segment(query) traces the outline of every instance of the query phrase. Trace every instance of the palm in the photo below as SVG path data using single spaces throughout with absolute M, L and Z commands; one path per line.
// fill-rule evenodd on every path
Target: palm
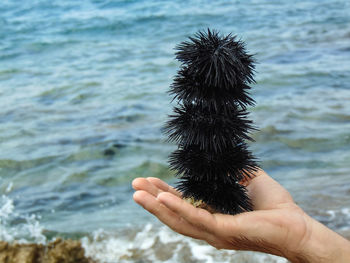
M 284 248 L 288 246 L 290 249 L 297 250 L 303 245 L 303 240 L 306 235 L 306 225 L 303 211 L 296 205 L 288 192 L 281 186 L 264 172 L 260 170 L 256 177 L 243 183 L 247 186 L 248 193 L 253 203 L 254 211 L 233 216 L 216 213 L 212 214 L 203 209 L 196 208 L 182 200 L 180 194 L 175 190 L 159 179 L 155 178 L 138 178 L 134 180 L 133 186 L 137 191 L 134 195 L 134 200 L 175 231 L 181 234 L 206 241 L 217 248 L 251 250 L 261 251 L 283 256 L 282 249 L 278 249 L 278 247 Z

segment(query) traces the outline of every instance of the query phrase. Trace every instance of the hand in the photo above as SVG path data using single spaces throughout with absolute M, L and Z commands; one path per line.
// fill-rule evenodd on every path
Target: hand
M 198 239 L 204 240 L 213 246 L 219 249 L 251 250 L 263 252 L 285 257 L 294 262 L 347 262 L 342 259 L 350 260 L 350 246 L 349 242 L 311 218 L 299 207 L 295 204 L 291 196 L 286 190 L 263 171 L 259 170 L 253 179 L 241 182 L 247 186 L 248 193 L 253 203 L 254 211 L 240 214 L 234 216 L 216 213 L 212 214 L 205 210 L 195 207 L 181 199 L 181 194 L 158 178 L 136 178 L 132 184 L 135 189 L 134 200 L 154 215 L 165 224 L 178 233 Z M 328 244 L 331 240 L 335 241 L 330 245 Z

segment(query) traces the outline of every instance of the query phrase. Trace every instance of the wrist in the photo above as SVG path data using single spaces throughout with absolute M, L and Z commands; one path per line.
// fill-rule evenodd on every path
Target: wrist
M 325 262 L 340 263 L 350 262 L 350 241 L 344 238 L 335 232 L 331 230 L 319 222 L 315 220 L 306 214 L 305 215 L 305 221 L 307 226 L 305 235 L 299 245 L 298 249 L 292 253 L 288 258 L 291 262 L 296 263 L 312 263 L 314 262 L 321 263 Z

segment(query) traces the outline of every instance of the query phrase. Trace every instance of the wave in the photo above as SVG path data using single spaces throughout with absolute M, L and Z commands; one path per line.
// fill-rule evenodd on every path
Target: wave
M 129 224 L 122 227 L 109 230 L 101 228 L 90 233 L 83 233 L 77 234 L 75 238 L 71 231 L 67 237 L 74 238 L 76 241 L 62 241 L 57 237 L 65 235 L 56 231 L 54 235 L 48 230 L 44 228 L 40 221 L 41 217 L 34 214 L 28 215 L 23 215 L 16 211 L 16 206 L 13 200 L 5 194 L 0 197 L 0 240 L 8 242 L 7 246 L 12 246 L 13 241 L 19 244 L 28 244 L 20 247 L 25 247 L 29 244 L 40 244 L 48 247 L 59 246 L 68 246 L 73 243 L 75 247 L 84 249 L 85 257 L 97 263 L 134 262 L 164 262 L 168 263 L 197 262 L 209 263 L 216 262 L 230 262 L 241 263 L 245 262 L 256 263 L 270 262 L 273 263 L 284 263 L 288 262 L 286 259 L 272 255 L 254 252 L 226 250 L 218 250 L 202 241 L 197 240 L 182 236 L 172 231 L 168 228 L 158 223 L 143 223 L 139 221 L 137 224 Z M 350 209 L 347 207 L 341 207 L 338 209 L 326 210 L 321 214 L 317 215 L 317 218 L 327 224 L 337 228 L 342 233 L 346 233 L 350 228 L 349 224 L 343 225 L 350 220 Z M 72 252 L 68 249 L 64 249 L 56 253 L 63 253 L 59 256 L 69 255 Z M 10 192 L 12 187 L 11 183 L 7 188 L 5 192 Z M 35 245 L 29 246 L 42 248 Z
M 85 250 L 86 256 L 91 258 L 100 263 L 129 262 L 164 262 L 168 263 L 197 262 L 205 262 L 209 263 L 216 262 L 230 262 L 241 263 L 245 262 L 256 263 L 268 262 L 277 263 L 286 263 L 286 259 L 270 255 L 260 253 L 224 250 L 218 250 L 204 242 L 185 237 L 173 232 L 164 226 L 159 227 L 158 225 L 147 224 L 139 230 L 134 229 L 129 230 L 127 235 L 125 231 L 122 235 L 117 233 L 113 233 L 102 230 L 98 230 L 93 233 L 92 237 L 85 237 L 81 239 L 82 245 Z

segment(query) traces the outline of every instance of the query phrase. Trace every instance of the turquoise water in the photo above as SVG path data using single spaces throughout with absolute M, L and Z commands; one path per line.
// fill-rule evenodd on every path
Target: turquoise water
M 257 103 L 251 115 L 260 130 L 252 135 L 257 140 L 251 147 L 265 169 L 291 192 L 296 201 L 310 214 L 340 233 L 350 236 L 350 18 L 350 3 L 346 1 L 230 1 L 75 1 L 67 0 L 39 1 L 13 1 L 2 0 L 0 6 L 0 192 L 0 240 L 21 239 L 31 241 L 44 242 L 58 236 L 82 239 L 88 251 L 102 262 L 137 261 L 142 254 L 142 262 L 170 261 L 174 262 L 220 262 L 228 252 L 214 252 L 201 243 L 173 235 L 133 202 L 130 183 L 133 178 L 141 176 L 157 176 L 171 183 L 175 181 L 172 174 L 167 169 L 167 156 L 176 146 L 166 143 L 160 129 L 171 110 L 171 97 L 166 93 L 179 65 L 174 59 L 174 46 L 199 29 L 215 28 L 226 34 L 232 32 L 247 42 L 247 50 L 255 54 L 258 61 L 255 85 L 252 94 Z M 164 236 L 171 237 L 187 258 L 155 257 L 168 246 Z M 243 254 L 254 263 L 264 259 L 254 254 Z M 209 257 L 203 259 L 195 252 L 204 248 Z M 237 261 L 241 253 L 228 255 Z

